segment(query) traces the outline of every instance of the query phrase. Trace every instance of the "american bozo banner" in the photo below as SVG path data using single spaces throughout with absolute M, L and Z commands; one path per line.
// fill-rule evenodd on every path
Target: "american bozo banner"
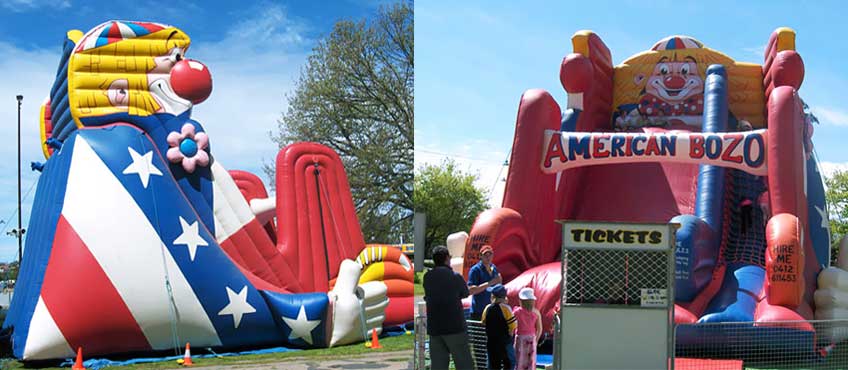
M 630 133 L 564 132 L 553 130 L 545 130 L 545 145 L 541 165 L 542 172 L 553 173 L 581 166 L 620 163 L 651 162 L 677 162 L 707 164 L 740 169 L 758 176 L 767 175 L 766 146 L 766 129 L 752 131 L 724 133 L 659 132 L 651 133 Z

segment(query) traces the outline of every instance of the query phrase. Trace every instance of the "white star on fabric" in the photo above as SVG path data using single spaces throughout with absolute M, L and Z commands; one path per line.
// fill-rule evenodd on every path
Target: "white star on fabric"
M 191 224 L 190 224 L 181 217 L 179 218 L 182 230 L 181 234 L 177 239 L 173 241 L 173 245 L 183 244 L 187 246 L 190 256 L 190 260 L 193 261 L 195 257 L 196 251 L 198 246 L 208 246 L 208 244 L 199 234 L 198 220 Z
M 287 325 L 292 329 L 288 339 L 290 340 L 300 338 L 304 340 L 304 341 L 312 346 L 313 342 L 311 332 L 314 329 L 320 324 L 320 320 L 308 320 L 305 311 L 305 307 L 301 305 L 297 318 L 293 319 L 282 316 L 282 318 Z
M 162 176 L 162 172 L 154 165 L 152 163 L 152 150 L 142 155 L 135 151 L 132 147 L 128 147 L 128 150 L 132 158 L 132 163 L 124 169 L 122 173 L 126 175 L 129 174 L 138 174 L 144 188 L 146 188 L 149 182 L 150 175 L 155 175 Z
M 239 293 L 235 293 L 231 288 L 226 287 L 229 303 L 229 304 L 219 311 L 218 315 L 233 315 L 234 327 L 237 329 L 244 314 L 253 313 L 257 310 L 247 302 L 247 286 L 244 286 Z
M 821 227 L 827 229 L 825 230 L 829 230 L 829 219 L 827 214 L 824 209 L 823 209 L 818 206 L 813 206 L 820 215 L 822 220 L 821 223 Z

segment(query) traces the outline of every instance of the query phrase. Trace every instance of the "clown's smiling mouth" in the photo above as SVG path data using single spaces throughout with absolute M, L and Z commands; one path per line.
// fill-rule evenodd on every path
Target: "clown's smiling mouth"
M 684 89 L 670 89 L 666 88 L 665 90 L 668 95 L 672 97 L 675 97 L 679 95 L 683 90 Z

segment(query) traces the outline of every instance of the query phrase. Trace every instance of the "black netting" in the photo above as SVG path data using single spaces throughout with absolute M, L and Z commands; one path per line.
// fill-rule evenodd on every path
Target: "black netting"
M 764 266 L 765 260 L 765 226 L 767 221 L 758 201 L 759 196 L 767 189 L 762 177 L 752 175 L 740 170 L 729 170 L 730 174 L 729 188 L 727 190 L 729 194 L 726 206 L 729 211 L 729 221 L 728 230 L 725 230 L 727 237 L 727 242 L 723 251 L 723 260 L 728 263 L 741 262 Z M 743 218 L 742 203 L 747 199 L 752 203 L 751 210 L 751 226 L 743 231 L 742 224 Z

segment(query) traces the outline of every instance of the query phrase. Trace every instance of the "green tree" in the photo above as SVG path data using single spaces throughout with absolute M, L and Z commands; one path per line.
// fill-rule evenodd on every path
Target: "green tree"
M 484 191 L 474 185 L 477 175 L 465 173 L 457 169 L 456 163 L 451 160 L 446 160 L 440 165 L 428 165 L 420 168 L 416 171 L 414 196 L 415 210 L 426 214 L 427 220 L 425 247 L 425 256 L 430 256 L 431 249 L 437 245 L 443 245 L 449 234 L 460 231 L 469 231 L 477 215 L 487 208 Z
M 299 141 L 319 142 L 332 148 L 339 154 L 345 165 L 359 219 L 367 242 L 391 242 L 412 240 L 413 146 L 413 90 L 414 80 L 413 7 L 410 1 L 381 8 L 375 19 L 356 21 L 343 20 L 336 23 L 332 32 L 317 44 L 302 70 L 294 91 L 288 98 L 289 108 L 278 122 L 279 131 L 270 135 L 280 147 Z M 266 164 L 265 171 L 273 179 L 274 167 Z
M 842 237 L 848 234 L 848 171 L 842 171 L 838 170 L 829 176 L 825 177 L 826 191 L 826 199 L 828 208 L 832 246 L 831 244 L 831 250 L 832 260 L 834 262 L 838 253 L 839 243 Z

